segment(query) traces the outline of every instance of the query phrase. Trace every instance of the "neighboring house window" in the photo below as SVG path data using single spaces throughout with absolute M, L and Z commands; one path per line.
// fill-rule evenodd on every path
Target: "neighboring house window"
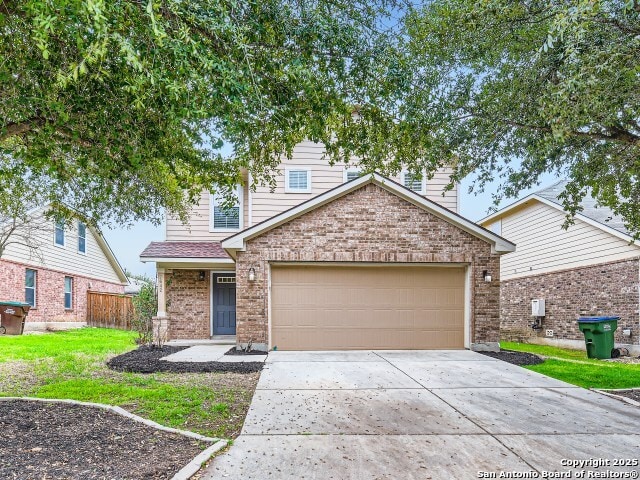
M 212 209 L 211 230 L 220 231 L 234 231 L 242 228 L 242 187 L 238 186 L 237 190 L 235 193 L 236 201 L 234 205 L 228 206 L 224 204 L 224 198 L 216 194 L 212 195 Z
M 73 277 L 64 277 L 64 308 L 68 310 L 72 310 L 72 303 L 73 281 Z
M 78 252 L 81 253 L 86 253 L 86 226 L 83 222 L 78 222 Z
M 362 171 L 355 169 L 345 169 L 344 172 L 344 182 L 348 182 L 358 178 L 362 175 Z
M 36 270 L 30 269 L 26 269 L 25 274 L 25 303 L 35 308 L 36 304 L 36 288 L 37 274 Z
M 287 169 L 285 172 L 285 193 L 311 193 L 311 170 L 298 168 L 296 169 Z
M 65 240 L 65 225 L 64 220 L 60 220 L 55 222 L 54 241 L 55 245 L 64 246 Z
M 417 193 L 423 194 L 425 190 L 424 177 L 422 176 L 417 176 L 412 174 L 408 172 L 404 172 L 402 178 L 403 182 L 402 182 L 405 187 L 410 189 Z

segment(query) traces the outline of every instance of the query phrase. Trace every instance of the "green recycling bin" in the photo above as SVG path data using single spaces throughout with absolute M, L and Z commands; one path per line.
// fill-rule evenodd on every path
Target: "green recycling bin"
M 614 333 L 617 328 L 617 323 L 620 317 L 610 316 L 603 316 L 601 317 L 579 317 L 578 324 L 579 328 L 584 334 L 587 353 L 588 358 L 605 359 L 611 359 L 614 346 Z

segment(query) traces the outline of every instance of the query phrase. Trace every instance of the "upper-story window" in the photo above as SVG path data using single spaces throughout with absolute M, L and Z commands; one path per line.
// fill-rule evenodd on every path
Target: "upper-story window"
M 424 175 L 415 175 L 409 172 L 402 172 L 402 183 L 405 187 L 410 189 L 419 194 L 424 194 L 426 189 L 425 180 Z
M 358 178 L 362 176 L 362 172 L 360 170 L 352 168 L 345 168 L 344 173 L 344 182 L 348 182 Z
M 64 220 L 58 220 L 55 222 L 54 233 L 54 241 L 55 245 L 60 246 L 64 246 L 65 242 L 65 224 Z
M 211 194 L 211 210 L 210 231 L 235 231 L 241 229 L 243 224 L 242 219 L 242 187 L 238 186 L 235 192 L 235 204 L 229 205 L 222 196 L 215 194 Z
M 83 222 L 78 222 L 78 252 L 83 254 L 86 253 L 86 226 Z
M 285 193 L 311 193 L 311 170 L 303 168 L 297 167 L 295 168 L 285 169 Z

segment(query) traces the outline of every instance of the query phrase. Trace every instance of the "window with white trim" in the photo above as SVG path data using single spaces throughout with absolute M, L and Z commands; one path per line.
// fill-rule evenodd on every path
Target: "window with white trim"
M 417 193 L 423 194 L 425 189 L 424 176 L 420 175 L 418 176 L 409 172 L 404 171 L 402 178 L 402 182 L 405 187 L 410 189 Z
M 348 182 L 356 179 L 362 176 L 362 172 L 357 169 L 349 168 L 344 170 L 344 182 Z
M 36 291 L 37 275 L 37 271 L 32 269 L 25 269 L 25 303 L 35 308 L 36 304 Z
M 225 198 L 218 194 L 211 194 L 211 210 L 210 231 L 236 231 L 242 228 L 242 187 L 239 185 L 234 193 L 235 203 L 231 204 L 225 202 Z
M 83 222 L 78 222 L 78 252 L 81 253 L 86 253 L 86 226 Z
M 285 169 L 285 193 L 311 193 L 311 170 L 298 168 Z
M 60 246 L 64 246 L 65 242 L 65 224 L 64 220 L 56 220 L 54 228 L 54 241 L 55 245 Z
M 72 298 L 73 288 L 73 277 L 64 276 L 64 308 L 67 310 L 71 310 L 73 306 Z

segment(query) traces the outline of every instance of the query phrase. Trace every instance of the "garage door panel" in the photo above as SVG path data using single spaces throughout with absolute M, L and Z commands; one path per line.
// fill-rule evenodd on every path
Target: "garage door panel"
M 464 270 L 460 268 L 420 267 L 370 267 L 356 266 L 340 267 L 308 266 L 273 266 L 271 272 L 272 287 L 271 298 L 272 306 L 271 344 L 281 349 L 381 349 L 464 348 Z

